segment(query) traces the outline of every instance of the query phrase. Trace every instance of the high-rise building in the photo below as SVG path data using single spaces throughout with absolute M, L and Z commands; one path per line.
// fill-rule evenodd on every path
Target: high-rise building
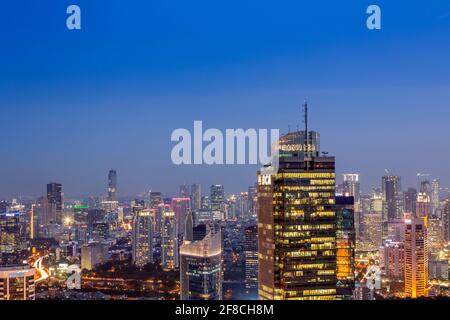
M 26 249 L 26 225 L 25 214 L 20 212 L 9 212 L 5 213 L 0 213 L 0 262 L 7 263 L 12 263 L 16 261 L 20 255 L 21 252 Z
M 185 242 L 180 248 L 180 286 L 181 300 L 222 300 L 222 241 L 221 232 L 210 232 L 201 240 L 190 242 Z
M 387 239 L 388 235 L 388 223 L 397 219 L 402 219 L 404 211 L 403 199 L 403 195 L 401 185 L 401 178 L 398 176 L 387 175 L 382 177 L 382 185 L 383 207 L 383 227 L 383 234 L 382 232 L 383 241 Z
M 201 191 L 201 185 L 199 184 L 192 184 L 191 187 L 191 209 L 194 211 L 201 209 L 201 196 L 202 198 Z
M 427 236 L 427 218 L 416 218 L 412 217 L 411 219 L 405 219 L 405 242 L 404 246 L 405 250 L 405 296 L 412 298 L 424 297 L 428 296 L 428 259 Z
M 92 270 L 98 265 L 103 263 L 107 261 L 108 257 L 108 246 L 98 242 L 94 242 L 81 246 L 81 269 Z
M 410 213 L 414 213 L 416 212 L 417 196 L 417 190 L 414 188 L 408 188 L 408 190 L 404 193 L 405 205 L 405 212 Z
M 134 206 L 133 209 L 133 219 L 132 242 L 132 258 L 133 262 L 136 266 L 141 268 L 148 264 L 153 262 L 153 222 L 152 215 L 150 210 L 146 210 L 141 206 Z
M 444 237 L 445 241 L 450 242 L 450 198 L 444 201 L 442 209 L 442 216 L 444 232 Z
M 53 213 L 50 215 L 55 217 L 55 221 L 51 222 L 56 222 L 60 224 L 62 224 L 62 220 L 63 200 L 62 185 L 59 183 L 50 183 L 48 184 L 47 185 L 47 200 L 50 207 L 51 212 Z
M 422 192 L 417 195 L 417 199 L 415 216 L 421 218 L 425 217 L 429 218 L 431 215 L 431 203 L 429 195 L 427 195 L 427 194 Z
M 336 224 L 337 228 L 336 235 L 337 251 L 336 249 L 337 267 L 337 273 L 336 273 L 338 282 L 337 291 L 339 298 L 349 300 L 352 298 L 355 285 L 355 257 L 356 237 L 354 213 L 354 196 L 336 196 Z
M 161 192 L 150 192 L 150 208 L 154 209 L 158 207 L 159 205 L 163 203 L 162 194 Z
M 194 221 L 192 211 L 189 211 L 186 218 L 184 236 L 184 240 L 187 241 L 193 241 L 193 235 Z
M 177 229 L 178 233 L 181 237 L 182 238 L 184 236 L 186 219 L 188 214 L 190 211 L 190 204 L 191 200 L 189 197 L 183 198 L 185 197 L 181 198 L 172 198 L 171 203 L 172 210 L 175 212 L 175 217 L 177 224 Z
M 116 170 L 113 170 L 113 169 L 109 171 L 108 178 L 108 200 L 111 201 L 117 201 L 117 174 Z
M 362 212 L 361 203 L 361 196 L 360 187 L 359 174 L 351 173 L 343 174 L 343 196 L 350 196 L 354 198 L 354 219 L 355 231 L 358 238 L 361 233 L 360 230 Z
M 176 219 L 175 212 L 171 211 L 164 211 L 162 219 L 162 234 L 161 236 L 162 240 L 161 244 L 162 250 L 162 268 L 166 270 L 176 270 L 179 266 L 179 250 L 177 224 Z
M 0 267 L 0 300 L 35 300 L 35 269 L 27 266 L 14 266 L 10 267 Z
M 390 279 L 398 279 L 403 281 L 405 273 L 405 258 L 404 243 L 402 242 L 387 241 L 384 246 L 380 247 L 380 261 L 381 259 L 380 267 L 384 269 L 385 275 Z
M 207 224 L 202 223 L 200 224 L 199 224 L 193 228 L 193 241 L 198 241 L 203 239 L 206 235 L 208 231 L 208 227 Z
M 430 198 L 431 202 L 431 213 L 433 217 L 439 218 L 441 217 L 440 206 L 440 182 L 438 179 L 434 179 L 431 183 L 431 194 Z
M 245 229 L 245 286 L 247 294 L 251 297 L 254 296 L 256 299 L 257 295 L 258 283 L 258 242 L 257 227 L 256 225 L 250 226 Z
M 210 198 L 209 196 L 210 208 L 213 213 L 214 219 L 219 220 L 225 219 L 225 202 L 224 187 L 221 185 L 212 185 L 210 188 Z
M 263 300 L 292 300 L 296 299 L 309 300 L 328 300 L 337 298 L 336 257 L 335 166 L 335 157 L 320 156 L 319 143 L 319 133 L 306 130 L 287 134 L 281 137 L 278 144 L 279 152 L 279 168 L 276 173 L 268 175 L 258 171 L 258 218 L 259 298 Z

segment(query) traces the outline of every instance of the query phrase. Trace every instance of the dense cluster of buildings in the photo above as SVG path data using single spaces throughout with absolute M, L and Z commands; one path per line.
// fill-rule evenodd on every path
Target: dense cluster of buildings
M 199 184 L 181 185 L 176 197 L 166 198 L 161 192 L 151 191 L 131 199 L 118 196 L 118 174 L 114 169 L 108 173 L 107 196 L 103 198 L 94 197 L 75 201 L 65 199 L 61 183 L 48 183 L 46 195 L 36 200 L 0 201 L 0 299 L 39 299 L 39 286 L 44 291 L 72 289 L 82 293 L 84 280 L 94 281 L 98 268 L 112 262 L 118 262 L 142 271 L 149 270 L 179 274 L 176 287 L 166 288 L 159 283 L 158 292 L 176 293 L 183 300 L 249 299 L 280 300 L 313 300 L 448 297 L 448 277 L 450 254 L 450 199 L 442 198 L 439 180 L 418 173 L 418 187 L 402 190 L 401 177 L 387 173 L 381 180 L 381 188 L 376 188 L 368 195 L 361 193 L 359 173 L 344 174 L 342 183 L 337 183 L 335 158 L 320 150 L 320 133 L 306 130 L 287 133 L 278 140 L 278 158 L 276 170 L 269 164 L 257 173 L 257 183 L 240 194 L 226 195 L 223 185 L 212 185 L 205 193 Z M 117 272 L 114 263 L 101 272 Z M 148 282 L 156 289 L 157 278 Z

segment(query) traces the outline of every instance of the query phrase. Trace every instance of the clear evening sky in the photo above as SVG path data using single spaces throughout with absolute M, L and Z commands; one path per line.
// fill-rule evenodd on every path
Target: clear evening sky
M 131 194 L 154 188 L 173 195 L 181 183 L 224 184 L 227 192 L 244 190 L 254 182 L 257 167 L 175 166 L 170 161 L 171 142 L 170 135 L 175 128 L 192 128 L 194 120 L 202 120 L 206 128 L 280 128 L 283 133 L 301 124 L 300 105 L 306 97 L 310 105 L 311 128 L 321 132 L 322 149 L 336 156 L 338 172 L 360 172 L 364 191 L 379 185 L 385 168 L 403 177 L 403 187 L 415 186 L 417 172 L 427 172 L 440 179 L 445 187 L 450 184 L 449 160 L 450 78 L 450 2 L 446 0 L 414 1 L 334 1 L 194 0 L 190 1 L 136 0 L 17 0 L 3 2 L 0 8 L 0 90 L 1 127 L 0 142 L 0 197 L 44 194 L 46 182 L 55 181 L 63 183 L 67 195 L 98 194 L 105 192 L 108 169 L 118 170 L 120 193 Z M 382 31 L 369 31 L 366 27 L 366 7 L 376 3 L 382 8 Z M 66 7 L 71 4 L 80 5 L 82 12 L 82 31 L 69 31 L 66 27 Z

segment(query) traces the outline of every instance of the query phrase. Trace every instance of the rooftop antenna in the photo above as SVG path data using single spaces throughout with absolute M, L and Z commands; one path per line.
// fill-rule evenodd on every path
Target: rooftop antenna
M 306 163 L 306 169 L 307 171 L 309 166 L 308 157 L 309 159 L 308 150 L 308 126 L 308 105 L 306 100 L 305 98 L 303 106 L 305 130 L 304 137 L 304 151 L 303 149 L 304 156 L 304 160 Z

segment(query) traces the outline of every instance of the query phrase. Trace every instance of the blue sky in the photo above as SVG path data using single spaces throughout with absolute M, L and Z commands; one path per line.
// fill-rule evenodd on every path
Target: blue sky
M 121 193 L 130 194 L 150 189 L 174 193 L 180 183 L 223 183 L 228 192 L 240 191 L 254 182 L 256 167 L 247 166 L 225 167 L 175 167 L 170 160 L 170 133 L 177 128 L 192 128 L 194 120 L 203 120 L 205 127 L 226 128 L 279 128 L 284 132 L 300 123 L 300 105 L 305 98 L 309 100 L 311 111 L 311 128 L 321 132 L 322 149 L 336 156 L 338 173 L 347 171 L 360 172 L 364 189 L 379 185 L 385 168 L 403 177 L 404 187 L 416 185 L 415 172 L 428 172 L 441 179 L 444 186 L 450 185 L 449 159 L 450 77 L 450 3 L 446 1 L 290 1 L 223 0 L 167 1 L 18 0 L 4 3 L 0 11 L 0 84 L 1 136 L 0 197 L 43 194 L 47 181 L 63 182 L 66 195 L 104 194 L 108 169 L 118 169 Z M 365 27 L 367 5 L 375 3 L 382 8 L 382 31 L 370 31 Z M 78 4 L 82 11 L 82 31 L 70 31 L 65 27 L 66 9 L 69 4 Z

